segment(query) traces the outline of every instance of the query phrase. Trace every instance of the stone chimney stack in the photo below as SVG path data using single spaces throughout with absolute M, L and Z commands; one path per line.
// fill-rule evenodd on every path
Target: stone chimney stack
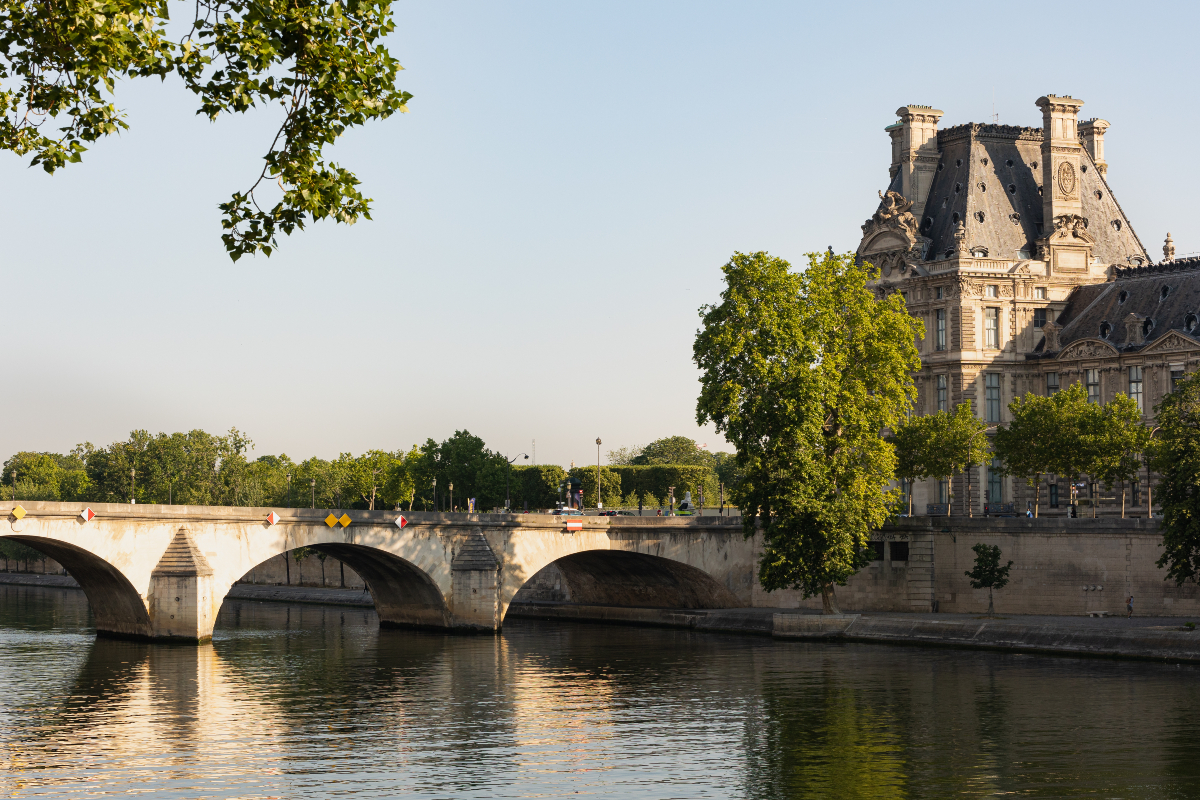
M 892 162 L 890 174 L 893 179 L 900 174 L 900 193 L 913 203 L 912 213 L 920 220 L 940 157 L 937 142 L 937 125 L 944 112 L 927 106 L 909 105 L 896 110 L 899 121 L 886 128 L 892 140 Z
M 1043 222 L 1045 233 L 1050 234 L 1058 225 L 1058 220 L 1065 215 L 1079 217 L 1082 213 L 1080 190 L 1080 165 L 1082 150 L 1077 125 L 1077 115 L 1084 102 L 1070 97 L 1049 95 L 1039 98 L 1035 103 L 1043 112 L 1042 176 Z
M 1111 123 L 1102 119 L 1093 119 L 1080 123 L 1079 128 L 1080 138 L 1095 164 L 1098 171 L 1104 176 L 1107 171 L 1107 164 L 1104 158 L 1104 134 Z

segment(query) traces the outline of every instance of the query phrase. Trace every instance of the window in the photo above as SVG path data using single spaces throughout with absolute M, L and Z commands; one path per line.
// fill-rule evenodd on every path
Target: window
M 999 308 L 985 308 L 985 324 L 984 328 L 985 336 L 985 340 L 984 347 L 992 349 L 999 349 Z
M 1141 506 L 1141 487 L 1140 476 L 1132 482 L 1132 506 Z
M 943 287 L 938 286 L 935 290 L 935 299 L 939 300 L 943 299 L 944 295 L 944 291 Z
M 1059 378 L 1059 374 L 1055 372 L 1046 373 L 1046 389 L 1047 396 L 1051 396 L 1057 393 L 1060 389 Z
M 1000 375 L 997 373 L 987 373 L 985 377 L 986 419 L 987 423 L 996 423 L 1000 422 Z
M 870 541 L 868 544 L 868 548 L 871 560 L 872 561 L 883 561 L 884 557 L 884 542 L 880 541 Z
M 936 380 L 937 393 L 936 395 L 937 411 L 947 411 L 948 380 L 946 375 L 937 375 Z
M 949 483 L 948 479 L 942 479 L 938 481 L 938 504 L 949 504 Z
M 1176 391 L 1178 383 L 1183 380 L 1184 372 L 1182 369 L 1171 369 L 1170 374 L 1170 391 L 1172 392 Z
M 895 562 L 899 561 L 903 562 L 907 562 L 909 557 L 909 542 L 889 542 L 891 561 Z
M 1047 320 L 1047 309 L 1043 308 L 1034 309 L 1033 322 L 1034 328 L 1039 329 L 1043 328 Z
M 1087 399 L 1089 403 L 1100 404 L 1100 388 L 1099 369 L 1084 369 L 1085 377 L 1085 383 L 1087 391 Z
M 1057 482 L 1049 484 L 1049 500 L 1051 508 L 1059 508 L 1059 487 Z
M 999 295 L 998 289 L 999 289 L 998 285 L 986 285 L 986 291 L 985 296 L 989 298 L 997 298 Z
M 1144 414 L 1142 367 L 1138 366 L 1132 366 L 1128 368 L 1129 382 L 1128 396 L 1135 401 L 1139 412 Z
M 902 299 L 907 306 L 908 300 L 908 294 L 905 290 L 901 292 Z
M 1002 468 L 999 458 L 993 458 L 987 470 L 987 484 L 985 501 L 989 503 L 999 503 L 1003 502 Z
M 1045 287 L 1035 287 L 1034 292 L 1034 298 L 1040 300 L 1044 300 L 1047 298 L 1046 289 Z
M 946 348 L 946 309 L 937 309 L 935 313 L 936 320 L 935 325 L 936 334 L 935 337 L 935 346 L 937 351 L 944 351 Z

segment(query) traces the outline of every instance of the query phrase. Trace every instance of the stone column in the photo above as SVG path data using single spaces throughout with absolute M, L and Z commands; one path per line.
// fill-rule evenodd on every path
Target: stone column
M 898 172 L 900 178 L 900 193 L 913 203 L 912 214 L 920 221 L 940 156 L 937 144 L 937 131 L 938 123 L 944 112 L 927 106 L 909 105 L 895 111 L 900 120 L 887 129 L 892 139 L 893 162 L 892 169 L 893 178 Z
M 193 540 L 188 529 L 184 526 L 177 533 L 152 572 L 148 602 L 152 638 L 199 642 L 211 640 L 215 617 L 213 570 Z
M 466 632 L 498 632 L 502 626 L 499 599 L 499 563 L 485 538 L 480 531 L 472 531 L 465 542 L 459 546 L 451 564 L 452 576 L 452 593 L 451 624 L 454 629 Z

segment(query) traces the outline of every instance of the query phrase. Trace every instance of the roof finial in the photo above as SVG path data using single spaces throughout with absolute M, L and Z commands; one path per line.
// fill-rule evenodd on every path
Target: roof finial
M 1173 262 L 1174 260 L 1176 250 L 1170 234 L 1168 231 L 1163 248 L 1164 262 Z

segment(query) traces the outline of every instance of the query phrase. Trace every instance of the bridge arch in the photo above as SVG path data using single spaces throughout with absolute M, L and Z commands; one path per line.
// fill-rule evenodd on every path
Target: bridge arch
M 445 628 L 450 626 L 450 612 L 444 593 L 427 571 L 411 561 L 388 551 L 372 546 L 340 542 L 323 542 L 303 546 L 312 551 L 329 555 L 353 569 L 364 581 L 375 605 L 382 626 L 429 628 Z M 288 555 L 297 547 L 269 556 Z
M 540 603 L 651 608 L 706 609 L 740 607 L 744 605 L 731 590 L 702 569 L 671 558 L 618 549 L 589 549 L 562 556 L 541 568 L 518 589 L 509 604 Z
M 146 604 L 139 592 L 122 572 L 106 560 L 88 550 L 64 541 L 29 535 L 10 535 L 4 537 L 21 543 L 41 552 L 58 562 L 76 581 L 85 593 L 98 633 L 143 637 L 151 635 L 152 625 Z

